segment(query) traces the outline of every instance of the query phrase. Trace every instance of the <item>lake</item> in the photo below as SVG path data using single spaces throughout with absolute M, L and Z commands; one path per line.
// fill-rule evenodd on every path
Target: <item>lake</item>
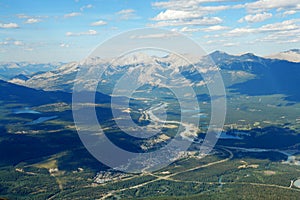
M 225 132 L 221 132 L 220 136 L 217 138 L 222 139 L 232 139 L 237 140 L 241 140 L 244 138 L 241 138 L 241 137 L 228 134 Z
M 24 108 L 26 109 L 17 109 L 12 112 L 15 114 L 42 114 L 40 112 L 32 110 L 28 108 Z
M 300 188 L 300 179 L 299 179 L 295 181 L 294 184 L 295 187 Z
M 50 117 L 41 117 L 31 122 L 27 123 L 27 125 L 31 125 L 43 123 L 43 122 L 51 120 L 56 118 L 59 116 L 52 116 Z

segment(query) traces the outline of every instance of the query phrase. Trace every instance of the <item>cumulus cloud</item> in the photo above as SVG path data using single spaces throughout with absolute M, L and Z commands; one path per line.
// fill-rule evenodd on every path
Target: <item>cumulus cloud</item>
M 126 9 L 122 10 L 118 12 L 116 13 L 120 15 L 126 14 L 135 13 L 135 10 L 131 9 Z
M 30 51 L 30 52 L 34 50 L 33 48 L 24 48 L 25 51 Z
M 94 35 L 98 34 L 98 32 L 94 30 L 88 30 L 90 31 L 76 33 L 72 32 L 68 32 L 67 31 L 66 36 L 77 36 L 90 35 Z
M 13 41 L 13 44 L 16 46 L 24 46 L 24 43 L 21 41 Z
M 32 17 L 25 14 L 17 14 L 16 16 L 21 19 L 27 19 Z
M 178 10 L 167 10 L 158 14 L 156 17 L 155 17 L 151 19 L 157 21 L 166 20 L 170 20 L 185 19 L 189 19 L 196 18 L 200 17 L 199 13 L 195 12 Z
M 190 25 L 194 26 L 201 25 L 199 26 L 206 25 L 216 25 L 222 22 L 222 19 L 219 17 L 213 17 L 212 14 L 221 11 L 231 8 L 227 5 L 218 5 L 212 6 L 204 5 L 204 3 L 212 2 L 216 2 L 229 1 L 227 0 L 169 0 L 171 1 L 156 2 L 151 5 L 158 9 L 165 9 L 151 19 L 153 21 L 158 21 L 153 26 L 161 27 L 166 26 L 190 26 Z M 194 30 L 190 30 L 186 29 L 185 32 L 195 32 Z
M 0 45 L 9 45 L 9 43 L 10 45 L 9 40 L 6 39 L 5 41 L 0 41 Z
M 11 28 L 19 28 L 19 25 L 15 23 L 0 23 L 0 28 L 8 29 Z
M 91 22 L 91 26 L 102 26 L 107 24 L 108 23 L 102 20 L 100 20 L 92 23 Z
M 224 10 L 228 8 L 228 6 L 214 6 L 216 7 L 211 6 L 208 6 L 204 7 L 198 7 L 197 9 L 191 10 L 176 10 L 168 9 L 159 13 L 158 15 L 151 19 L 155 21 L 174 20 L 188 20 L 196 18 L 199 18 L 212 13 L 219 11 Z
M 272 17 L 273 16 L 272 13 L 268 13 L 264 12 L 265 13 L 260 13 L 253 15 L 247 15 L 239 20 L 240 23 L 245 22 L 245 21 L 249 23 L 255 23 L 264 21 Z
M 24 46 L 25 45 L 22 41 L 13 39 L 14 38 L 6 38 L 5 40 L 0 42 L 0 45 L 5 45 L 20 46 Z
M 193 32 L 197 32 L 201 30 L 200 28 L 194 28 L 184 27 L 182 28 L 178 31 L 186 33 Z
M 136 18 L 136 11 L 132 9 L 124 9 L 119 11 L 115 14 L 119 15 L 120 19 L 126 20 Z
M 288 10 L 290 11 L 285 11 L 283 14 L 283 16 L 292 15 L 296 14 L 298 12 L 294 10 Z
M 89 5 L 82 6 L 80 9 L 80 11 L 82 11 L 86 9 L 90 9 L 94 7 L 93 6 L 92 4 L 87 4 Z
M 149 25 L 155 27 L 160 27 L 177 26 L 191 26 L 189 25 L 196 26 L 201 26 L 212 25 L 216 25 L 222 23 L 223 21 L 221 18 L 217 17 L 203 17 L 194 19 L 186 20 L 176 20 L 164 21 L 160 21 L 154 24 Z
M 69 46 L 69 44 L 63 43 L 61 43 L 60 46 L 62 48 L 68 48 Z
M 224 36 L 230 36 L 228 37 L 237 36 L 242 36 L 246 34 L 258 33 L 271 32 L 279 32 L 283 31 L 285 32 L 297 30 L 300 30 L 300 26 L 296 23 L 300 20 L 286 20 L 286 21 L 274 23 L 272 24 L 267 24 L 257 28 L 247 28 L 249 27 L 243 28 L 236 28 L 224 34 Z
M 215 26 L 211 26 L 206 28 L 201 29 L 206 32 L 219 31 L 226 30 L 230 28 L 226 26 L 216 25 Z
M 202 15 L 210 14 L 220 11 L 226 10 L 230 8 L 230 6 L 199 6 L 199 7 L 195 9 L 198 12 L 202 13 Z
M 239 43 L 227 42 L 229 43 L 224 43 L 223 46 L 226 47 L 230 47 L 239 46 L 240 43 Z
M 220 31 L 227 30 L 230 28 L 226 26 L 217 25 L 213 25 L 215 26 L 211 26 L 204 28 L 194 28 L 184 27 L 179 30 L 181 32 L 197 32 L 202 31 L 207 32 Z
M 246 3 L 245 6 L 250 12 L 265 11 L 273 9 L 280 9 L 278 10 L 285 9 L 300 9 L 300 4 L 299 0 L 259 0 L 254 2 L 248 3 Z
M 283 31 L 299 29 L 300 27 L 295 22 L 297 21 L 293 20 L 286 20 L 286 21 L 270 24 L 265 25 L 260 28 L 259 27 L 259 31 Z
M 65 13 L 64 18 L 76 17 L 77 16 L 83 15 L 79 12 L 74 12 L 66 14 Z
M 246 34 L 252 33 L 255 32 L 255 29 L 249 28 L 236 28 L 232 30 L 231 30 L 223 35 L 227 36 L 231 36 L 229 37 L 234 36 L 240 36 Z
M 299 43 L 300 41 L 300 29 L 295 29 L 293 30 L 284 30 L 273 32 L 261 38 L 259 38 L 255 41 L 258 42 L 264 42 L 281 43 L 290 43 L 294 42 L 295 43 Z
M 134 35 L 129 38 L 133 39 L 150 39 L 165 38 L 175 37 L 179 36 L 179 34 L 175 32 L 173 33 L 163 33 L 151 34 L 139 36 Z
M 152 3 L 152 6 L 161 9 L 167 9 L 184 10 L 190 10 L 199 7 L 200 4 L 214 2 L 224 2 L 229 0 L 169 0 L 171 1 L 156 2 Z
M 218 34 L 208 34 L 210 35 L 205 35 L 202 37 L 207 38 L 215 38 L 213 39 L 218 38 L 222 37 L 222 35 Z
M 42 21 L 42 18 L 48 18 L 48 16 L 30 16 L 22 13 L 20 14 L 15 15 L 17 16 L 17 18 L 21 19 L 25 19 L 27 20 L 23 22 L 26 24 L 29 24 L 38 23 Z
M 27 24 L 31 24 L 41 22 L 42 20 L 35 18 L 30 18 L 28 19 L 23 23 Z

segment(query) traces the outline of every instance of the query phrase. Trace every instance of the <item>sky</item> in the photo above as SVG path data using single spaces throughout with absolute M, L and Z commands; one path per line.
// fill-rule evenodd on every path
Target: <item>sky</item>
M 161 0 L 65 0 L 61 1 L 45 0 L 0 0 L 0 61 L 9 62 L 29 61 L 40 62 L 61 62 L 78 61 L 86 57 L 100 44 L 112 37 L 123 32 L 139 28 L 159 28 L 179 32 L 193 39 L 208 53 L 218 50 L 233 54 L 241 54 L 249 52 L 262 56 L 270 55 L 291 49 L 300 48 L 300 0 Z M 170 37 L 165 34 L 160 37 Z

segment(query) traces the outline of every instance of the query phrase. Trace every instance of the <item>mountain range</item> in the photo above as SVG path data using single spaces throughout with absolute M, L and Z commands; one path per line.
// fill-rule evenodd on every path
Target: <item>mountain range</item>
M 94 76 L 100 71 L 107 67 L 102 76 L 99 85 L 103 93 L 111 94 L 110 89 L 119 79 L 123 75 L 129 71 L 137 70 L 139 75 L 136 78 L 143 84 L 150 84 L 154 85 L 158 83 L 162 84 L 163 77 L 171 76 L 175 79 L 182 85 L 192 84 L 196 86 L 201 86 L 205 84 L 201 75 L 193 69 L 193 65 L 197 66 L 201 73 L 210 73 L 219 70 L 223 77 L 225 85 L 229 91 L 237 93 L 255 96 L 256 95 L 262 95 L 281 94 L 291 101 L 300 101 L 300 91 L 296 88 L 300 83 L 300 63 L 276 58 L 268 58 L 260 57 L 250 53 L 237 56 L 228 54 L 220 51 L 216 51 L 206 56 L 199 58 L 190 56 L 188 58 L 191 63 L 184 62 L 178 57 L 172 54 L 164 57 L 151 56 L 146 54 L 139 54 L 122 58 L 116 62 L 110 64 L 110 61 L 99 58 L 89 59 L 82 62 L 73 62 L 58 66 L 51 70 L 36 73 L 29 76 L 25 74 L 15 76 L 9 80 L 9 82 L 22 85 L 27 87 L 51 91 L 59 91 L 72 92 L 74 82 L 83 82 L 87 91 L 91 90 L 90 86 L 99 78 Z M 77 71 L 84 67 L 88 78 L 83 80 L 79 80 L 83 77 L 76 77 Z M 282 54 L 292 56 L 295 54 L 300 55 L 300 50 L 293 49 Z M 209 61 L 211 58 L 215 66 Z M 183 79 L 182 74 L 186 80 Z
M 13 79 L 15 78 L 19 80 L 28 79 L 28 78 L 36 73 L 40 73 L 53 70 L 63 65 L 65 63 L 59 62 L 49 63 L 45 63 L 25 62 L 0 62 L 0 79 L 4 80 L 8 80 Z M 19 78 L 21 74 L 22 78 Z
M 249 53 L 241 55 L 230 55 L 224 52 L 217 51 L 203 57 L 185 56 L 190 61 L 186 61 L 173 54 L 162 57 L 145 54 L 136 54 L 121 58 L 114 62 L 100 58 L 92 58 L 79 62 L 72 62 L 64 64 L 34 64 L 14 63 L 1 65 L 0 90 L 0 153 L 0 189 L 0 199 L 104 199 L 107 195 L 116 194 L 113 198 L 178 199 L 216 199 L 231 199 L 237 194 L 250 199 L 298 199 L 300 192 L 296 183 L 299 182 L 300 136 L 300 124 L 299 109 L 300 93 L 299 89 L 300 63 L 278 58 L 265 58 Z M 176 160 L 167 167 L 152 173 L 147 171 L 151 165 L 155 165 L 160 158 L 142 162 L 147 173 L 135 174 L 128 174 L 108 168 L 102 161 L 93 157 L 83 144 L 82 135 L 75 130 L 94 130 L 93 115 L 86 111 L 95 110 L 97 120 L 107 138 L 116 146 L 129 152 L 154 152 L 175 140 L 176 132 L 180 134 L 179 140 L 188 141 L 190 147 L 185 151 L 175 152 L 174 148 L 167 154 L 171 155 L 176 152 Z M 218 71 L 223 76 L 226 92 L 226 111 L 225 122 L 218 140 L 212 152 L 203 158 L 199 151 L 207 135 L 207 129 L 211 122 L 211 99 L 223 99 L 218 96 L 210 96 L 205 83 L 215 81 L 214 76 Z M 114 86 L 121 81 L 120 89 L 125 89 L 129 86 L 142 85 L 137 88 L 130 99 L 112 95 Z M 195 97 L 186 95 L 180 103 L 168 85 L 187 94 L 185 88 L 192 87 L 195 91 L 197 105 L 189 104 Z M 119 158 L 115 153 L 107 151 L 96 126 L 96 132 L 87 132 L 89 138 L 104 147 L 100 152 L 107 152 L 108 157 Z M 72 94 L 74 82 L 79 84 L 83 90 L 74 94 L 81 97 L 76 103 Z M 158 131 L 156 135 L 148 138 L 141 138 L 143 130 Z M 181 119 L 187 116 L 187 122 L 197 121 L 200 125 L 195 129 Z M 128 166 L 134 165 L 141 160 L 129 160 Z M 291 49 L 291 55 L 298 51 Z M 95 85 L 98 92 L 94 94 Z M 77 73 L 83 73 L 80 78 Z M 204 80 L 203 76 L 210 77 Z

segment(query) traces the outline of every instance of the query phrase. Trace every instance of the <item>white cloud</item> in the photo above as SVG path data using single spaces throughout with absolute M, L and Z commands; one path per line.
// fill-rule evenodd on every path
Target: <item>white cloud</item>
M 25 45 L 22 41 L 13 39 L 14 38 L 6 38 L 4 41 L 0 42 L 0 45 L 7 45 L 20 46 L 24 46 Z
M 232 1 L 230 0 L 171 0 L 167 1 L 161 2 L 156 2 L 151 5 L 158 9 L 165 9 L 159 13 L 150 20 L 157 21 L 153 26 L 159 27 L 172 26 L 191 26 L 215 25 L 220 24 L 223 20 L 218 16 L 213 17 L 212 14 L 223 10 L 229 9 L 232 6 L 224 5 L 220 5 L 210 6 L 204 5 L 204 3 L 215 2 Z M 183 29 L 182 31 L 187 32 L 195 32 L 196 30 Z
M 179 30 L 181 32 L 198 32 L 202 31 L 206 32 L 221 31 L 229 29 L 229 27 L 225 26 L 217 25 L 213 25 L 215 26 L 211 26 L 204 28 L 194 28 L 184 27 Z
M 249 28 L 236 28 L 232 30 L 231 30 L 223 35 L 226 36 L 232 37 L 236 36 L 240 36 L 245 34 L 254 33 L 255 31 L 255 29 Z
M 239 43 L 227 42 L 229 43 L 224 43 L 223 45 L 224 47 L 228 47 L 239 46 Z
M 67 18 L 74 17 L 82 15 L 80 12 L 73 12 L 71 13 L 65 14 L 64 17 Z
M 149 25 L 151 26 L 156 27 L 160 27 L 177 26 L 191 26 L 189 25 L 198 26 L 215 25 L 222 23 L 223 20 L 221 18 L 217 17 L 203 17 L 203 18 L 187 20 L 176 20 L 164 21 L 160 21 L 155 24 Z
M 300 20 L 286 20 L 286 21 L 274 23 L 272 24 L 267 24 L 257 28 L 247 28 L 249 27 L 243 28 L 236 28 L 222 35 L 230 37 L 237 36 L 242 36 L 246 34 L 255 34 L 267 32 L 280 32 L 284 31 L 285 32 L 296 31 L 300 30 L 300 26 L 297 24 L 296 23 L 300 21 Z
M 171 1 L 157 2 L 152 3 L 152 6 L 161 9 L 167 9 L 184 10 L 191 10 L 195 8 L 199 7 L 200 4 L 214 2 L 224 2 L 229 0 L 169 0 Z
M 211 26 L 206 28 L 201 29 L 206 32 L 219 31 L 226 30 L 230 28 L 226 26 L 216 25 L 215 26 Z
M 290 11 L 285 11 L 283 14 L 283 16 L 292 15 L 296 14 L 298 12 L 294 10 L 288 10 Z
M 33 48 L 24 48 L 25 51 L 30 51 L 30 52 L 34 50 Z
M 209 6 L 201 7 L 201 6 L 197 8 L 192 10 L 179 10 L 181 9 L 176 10 L 168 9 L 159 13 L 158 15 L 151 19 L 155 21 L 172 20 L 179 20 L 177 19 L 183 20 L 187 20 L 195 18 L 199 18 L 212 13 L 219 11 L 224 10 L 228 8 L 228 6 Z
M 161 38 L 165 38 L 176 37 L 180 35 L 176 32 L 172 33 L 167 33 L 167 34 L 165 33 L 151 34 L 139 36 L 134 35 L 129 38 L 133 39 L 152 39 Z
M 93 30 L 90 30 L 86 32 L 73 33 L 75 32 L 68 32 L 67 31 L 66 36 L 77 36 L 90 35 L 94 35 L 98 34 L 97 31 Z
M 17 14 L 16 16 L 21 19 L 25 19 L 32 18 L 30 16 L 23 14 Z
M 42 18 L 48 18 L 48 16 L 31 16 L 24 14 L 17 14 L 16 16 L 20 19 L 27 19 L 27 20 L 23 22 L 26 24 L 30 24 L 37 23 L 42 21 Z
M 226 10 L 230 8 L 230 6 L 200 6 L 196 9 L 195 10 L 202 13 L 203 14 L 209 14 L 214 13 L 220 11 Z
M 265 13 L 260 13 L 253 15 L 247 15 L 239 20 L 240 24 L 241 23 L 245 21 L 249 23 L 255 23 L 264 21 L 272 17 L 273 16 L 272 13 L 268 13 L 264 12 Z
M 135 13 L 135 10 L 131 9 L 126 9 L 122 10 L 116 13 L 120 15 L 127 14 Z
M 217 45 L 215 44 L 219 45 L 227 43 L 229 43 L 227 40 L 219 39 L 218 40 L 214 39 L 215 40 L 210 40 L 205 43 L 208 44 L 212 44 Z
M 93 23 L 91 23 L 91 26 L 102 26 L 107 24 L 108 23 L 102 20 L 98 20 L 100 21 L 97 21 Z
M 8 45 L 10 43 L 7 41 L 2 41 L 4 42 L 0 42 L 0 45 Z
M 123 10 L 118 11 L 120 12 L 115 13 L 120 16 L 120 19 L 126 20 L 136 18 L 136 11 L 132 9 L 125 9 Z
M 4 23 L 6 24 L 0 23 L 0 28 L 6 28 L 4 29 L 15 28 L 19 28 L 18 24 L 14 23 Z
M 155 17 L 152 20 L 158 21 L 167 20 L 187 19 L 197 18 L 201 16 L 199 13 L 189 11 L 175 10 L 167 10 L 165 11 L 160 13 Z
M 288 39 L 290 40 L 284 40 L 278 41 L 276 42 L 280 44 L 287 43 L 299 43 L 300 41 L 300 39 Z
M 197 32 L 201 30 L 200 28 L 194 28 L 184 27 L 179 30 L 181 32 L 187 32 L 185 33 L 192 32 Z
M 21 41 L 15 41 L 12 43 L 16 46 L 24 46 L 24 43 Z
M 41 22 L 42 20 L 35 18 L 30 18 L 28 19 L 23 23 L 27 24 L 31 24 Z
M 92 4 L 87 4 L 89 5 L 82 6 L 80 9 L 80 11 L 82 11 L 86 9 L 90 9 L 94 7 L 93 6 Z
M 245 6 L 250 12 L 265 11 L 273 9 L 280 9 L 278 10 L 285 9 L 300 9 L 300 4 L 299 0 L 259 0 L 257 1 L 245 4 Z
M 259 31 L 285 31 L 299 29 L 300 27 L 300 26 L 295 23 L 295 20 L 286 20 L 286 21 L 270 24 L 265 25 L 260 28 L 259 27 Z
M 61 42 L 60 47 L 64 48 L 68 48 L 69 46 L 69 44 L 63 43 L 62 44 Z
M 223 35 L 217 34 L 213 34 L 215 35 L 209 34 L 211 35 L 204 35 L 203 37 L 208 39 L 209 38 L 219 38 Z
M 256 40 L 255 42 L 261 42 L 278 43 L 289 43 L 293 41 L 296 43 L 299 43 L 300 39 L 300 29 L 296 29 L 294 30 L 282 31 L 272 32 L 272 33 L 265 36 Z M 299 42 L 296 42 L 297 41 Z
M 209 40 L 205 42 L 207 43 L 205 44 L 212 44 L 217 42 L 214 40 Z

